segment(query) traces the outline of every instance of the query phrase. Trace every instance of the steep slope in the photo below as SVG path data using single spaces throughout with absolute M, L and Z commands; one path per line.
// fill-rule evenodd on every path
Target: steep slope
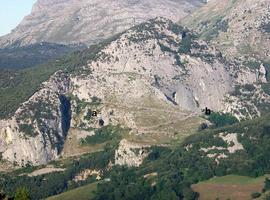
M 94 0 L 38 0 L 33 7 L 31 14 L 24 18 L 20 25 L 9 34 L 1 38 L 0 39 L 0 47 L 4 47 L 12 45 L 17 46 L 22 46 L 35 43 L 45 42 L 66 44 L 83 43 L 88 45 L 98 42 L 127 29 L 134 25 L 158 16 L 166 17 L 172 20 L 176 21 L 183 17 L 198 7 L 202 5 L 201 0 L 193 0 L 189 1 L 185 0 L 138 0 L 134 1 L 130 0 L 105 0 L 107 1 Z
M 270 8 L 270 2 L 267 0 L 224 0 L 226 1 L 211 0 L 203 7 L 181 21 L 181 23 L 196 31 L 200 34 L 201 38 L 209 40 L 230 58 L 237 57 L 246 56 L 245 61 L 251 57 L 261 60 L 265 62 L 269 62 L 270 48 L 270 14 L 269 16 Z
M 201 113 L 201 109 L 207 107 L 217 111 L 224 111 L 226 107 L 226 95 L 234 90 L 234 85 L 252 84 L 257 82 L 256 73 L 243 66 L 239 67 L 233 63 L 228 63 L 218 50 L 204 42 L 197 39 L 196 35 L 164 18 L 156 18 L 133 28 L 116 37 L 104 45 L 94 54 L 90 54 L 87 50 L 83 52 L 71 62 L 64 63 L 63 67 L 41 85 L 28 101 L 22 102 L 15 114 L 6 120 L 2 120 L 0 136 L 2 145 L 3 158 L 21 165 L 29 162 L 36 165 L 45 163 L 58 157 L 62 150 L 64 142 L 70 128 L 77 131 L 77 136 L 84 135 L 93 135 L 92 130 L 109 125 L 119 125 L 132 129 L 126 139 L 144 147 L 151 145 L 168 145 L 173 139 L 181 140 L 188 135 L 194 132 L 203 120 L 198 117 Z M 120 163 L 128 164 L 130 155 L 122 155 L 128 152 L 135 155 L 132 151 L 122 150 L 130 147 L 129 143 L 121 141 L 122 146 L 118 153 L 123 156 L 115 159 Z M 138 166 L 147 153 L 143 153 L 138 161 L 133 163 Z M 262 92 L 265 97 L 264 102 L 268 102 L 270 97 Z M 238 110 L 243 109 L 247 105 L 242 105 L 242 107 L 230 108 Z M 92 111 L 97 111 L 97 116 L 91 116 Z

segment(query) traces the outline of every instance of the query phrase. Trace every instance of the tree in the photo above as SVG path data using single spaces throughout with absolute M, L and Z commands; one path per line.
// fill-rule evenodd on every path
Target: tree
M 29 191 L 27 189 L 22 187 L 23 188 L 18 188 L 16 191 L 14 200 L 30 200 Z
M 208 128 L 208 125 L 206 123 L 202 123 L 202 125 L 201 123 L 198 129 L 198 131 L 200 131 L 204 130 Z
M 260 197 L 262 195 L 258 192 L 253 193 L 251 195 L 252 199 L 255 199 Z
M 270 189 L 270 179 L 269 178 L 265 178 L 264 185 L 264 190 L 266 191 Z
M 151 198 L 151 200 L 177 200 L 179 199 L 174 191 L 170 189 L 165 189 L 160 191 L 159 191 L 154 194 Z
M 196 191 L 195 193 L 191 188 L 184 188 L 183 193 L 185 199 L 188 200 L 194 200 L 198 199 L 199 195 Z
M 217 127 L 223 127 L 221 126 L 231 125 L 235 123 L 239 122 L 237 118 L 227 113 L 226 114 L 222 113 L 217 113 L 213 112 L 209 117 L 208 120 L 214 124 L 216 128 Z

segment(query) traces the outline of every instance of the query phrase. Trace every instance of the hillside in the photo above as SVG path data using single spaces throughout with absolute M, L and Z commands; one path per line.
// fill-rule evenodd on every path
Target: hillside
M 74 188 L 96 182 L 99 179 L 97 173 L 98 170 L 104 183 L 98 184 L 94 199 L 118 199 L 150 199 L 177 199 L 185 197 L 185 199 L 197 199 L 199 195 L 190 189 L 191 185 L 207 180 L 216 176 L 222 176 L 230 174 L 236 174 L 249 177 L 240 177 L 232 176 L 215 178 L 207 182 L 215 185 L 228 183 L 237 184 L 241 192 L 250 184 L 259 182 L 259 185 L 254 185 L 254 192 L 262 192 L 257 190 L 264 187 L 262 175 L 269 174 L 270 169 L 269 160 L 269 115 L 266 116 L 224 127 L 208 129 L 198 132 L 184 140 L 183 143 L 174 146 L 174 148 L 162 147 L 155 147 L 147 148 L 150 152 L 141 165 L 137 167 L 132 167 L 112 165 L 115 160 L 115 150 L 119 146 L 111 144 L 106 147 L 106 150 L 88 155 L 80 156 L 75 159 L 65 160 L 61 160 L 51 163 L 56 169 L 61 167 L 66 171 L 48 173 L 34 176 L 27 176 L 40 168 L 45 166 L 24 168 L 7 174 L 1 173 L 0 185 L 6 193 L 10 195 L 14 194 L 14 188 L 23 187 L 28 188 L 33 199 L 39 199 L 58 194 L 69 189 L 72 195 L 76 195 L 76 191 L 82 190 L 90 185 L 73 190 Z M 85 178 L 78 182 L 75 177 L 84 173 Z M 241 187 L 244 181 L 246 186 Z M 269 191 L 268 185 L 265 190 Z M 260 177 L 255 179 L 250 177 Z M 8 181 L 12 178 L 13 181 Z
M 250 57 L 269 63 L 269 58 L 270 36 L 269 32 L 270 22 L 269 8 L 270 4 L 269 0 L 259 0 L 255 1 L 251 0 L 226 0 L 221 2 L 218 0 L 211 0 L 204 6 L 182 20 L 181 23 L 196 31 L 200 34 L 200 37 L 209 41 L 222 51 L 227 57 L 231 58 L 238 57 L 244 57 L 242 61 L 248 61 Z
M 104 1 L 96 0 L 38 0 L 33 7 L 31 14 L 25 17 L 23 21 L 9 34 L 0 38 L 0 48 L 11 46 L 23 46 L 43 42 L 67 44 L 75 44 L 82 43 L 88 45 L 95 44 L 118 33 L 122 32 L 135 25 L 143 22 L 151 18 L 160 16 L 176 21 L 185 16 L 202 5 L 202 0 L 158 0 L 154 1 L 150 0 L 138 0 L 134 1 L 126 0 L 108 0 Z
M 86 47 L 82 46 L 68 45 L 64 45 L 45 43 L 37 43 L 39 44 L 27 45 L 29 46 L 20 47 L 8 48 L 0 49 L 0 69 L 6 69 L 10 70 L 26 68 L 35 66 L 55 59 L 60 58 L 69 54 L 72 52 L 80 50 Z
M 59 157 L 64 147 L 66 139 L 75 131 L 77 136 L 83 138 L 93 135 L 92 130 L 109 125 L 126 127 L 130 129 L 130 134 L 122 141 L 118 156 L 123 157 L 116 162 L 127 164 L 138 166 L 146 155 L 142 155 L 135 159 L 132 152 L 125 158 L 122 154 L 126 148 L 132 146 L 144 148 L 153 145 L 169 145 L 174 140 L 181 140 L 195 131 L 200 123 L 204 121 L 200 116 L 201 110 L 207 107 L 216 111 L 223 111 L 231 113 L 240 119 L 260 116 L 264 106 L 268 105 L 269 97 L 261 88 L 259 83 L 265 79 L 263 73 L 257 81 L 255 72 L 243 66 L 240 68 L 233 63 L 227 62 L 219 51 L 205 42 L 197 39 L 196 35 L 171 21 L 163 18 L 156 18 L 132 28 L 108 41 L 73 55 L 65 60 L 60 60 L 38 68 L 25 70 L 22 74 L 8 75 L 13 78 L 8 82 L 3 82 L 2 95 L 1 101 L 8 102 L 1 112 L 4 119 L 1 122 L 1 140 L 3 145 L 0 150 L 4 159 L 22 165 L 29 163 L 36 165 L 44 164 Z M 239 98 L 232 96 L 236 86 L 244 86 L 249 83 L 256 89 L 247 92 L 240 90 L 249 96 L 243 105 L 238 103 Z M 23 94 L 19 99 L 10 97 L 16 97 L 18 91 Z M 97 111 L 97 117 L 91 117 L 92 111 Z M 14 84 L 17 81 L 23 85 Z M 9 92 L 7 97 L 5 91 Z M 30 75 L 34 75 L 32 80 Z
M 269 26 L 270 20 L 270 0 L 120 0 L 37 0 L 30 14 L 9 34 L 0 38 L 0 199 L 20 199 L 23 195 L 25 200 L 53 199 L 130 200 L 208 200 L 227 199 L 244 200 L 248 199 L 269 200 L 270 196 L 270 50 Z

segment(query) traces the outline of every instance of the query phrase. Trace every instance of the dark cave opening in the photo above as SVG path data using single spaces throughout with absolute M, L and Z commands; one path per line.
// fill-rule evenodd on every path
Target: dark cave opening
M 61 105 L 60 103 L 61 119 L 61 125 L 64 138 L 65 137 L 66 137 L 70 128 L 71 118 L 71 105 L 70 101 L 66 96 L 62 95 L 60 95 L 59 98 Z

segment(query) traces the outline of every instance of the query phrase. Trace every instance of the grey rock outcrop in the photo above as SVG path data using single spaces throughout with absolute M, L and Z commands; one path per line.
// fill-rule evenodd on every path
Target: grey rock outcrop
M 61 102 L 59 98 L 59 94 L 64 94 L 69 88 L 69 79 L 64 72 L 56 72 L 48 81 L 44 82 L 39 91 L 36 92 L 27 102 L 23 103 L 12 118 L 3 122 L 0 130 L 0 140 L 3 159 L 8 160 L 22 166 L 28 164 L 38 165 L 47 163 L 49 161 L 57 158 L 60 151 L 61 151 L 61 147 L 65 139 L 65 132 L 63 129 L 61 106 Z

